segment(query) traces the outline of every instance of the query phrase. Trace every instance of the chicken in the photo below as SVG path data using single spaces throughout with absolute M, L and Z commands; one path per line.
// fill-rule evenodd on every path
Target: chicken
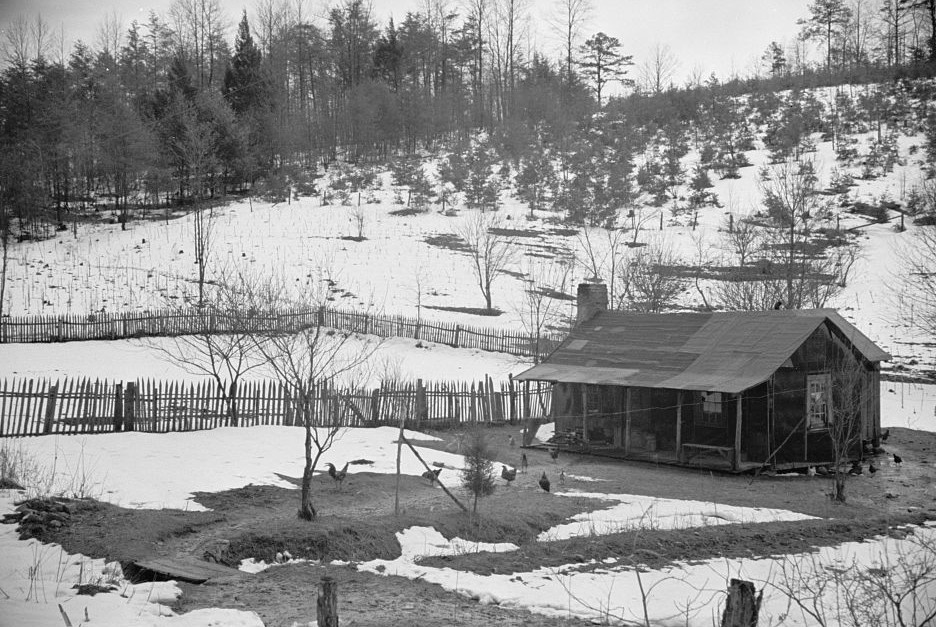
M 558 459 L 559 454 L 559 450 L 558 447 L 552 447 L 549 452 L 551 457 L 554 461 Z
M 508 469 L 506 465 L 502 465 L 501 477 L 510 485 L 512 481 L 516 479 L 517 472 L 516 468 Z
M 869 472 L 873 476 L 879 469 L 876 464 L 874 460 L 870 461 Z
M 816 468 L 812 466 L 811 466 L 807 468 L 807 476 L 808 476 L 812 477 L 816 475 Z
M 560 485 L 564 485 L 565 481 L 565 474 L 564 469 L 561 469 L 560 472 L 559 477 L 559 481 Z
M 550 482 L 545 472 L 545 470 L 538 482 L 539 486 L 546 492 L 550 492 Z
M 331 463 L 327 463 L 329 476 L 334 480 L 338 489 L 340 489 L 343 482 L 347 475 L 348 463 L 347 461 L 341 471 L 337 471 L 335 466 Z
M 527 457 L 525 453 L 523 453 L 522 452 L 520 468 L 521 466 L 521 472 L 526 473 L 528 468 L 528 461 Z
M 880 438 L 881 442 L 886 442 L 889 437 L 889 429 L 886 429 L 883 433 Z
M 515 447 L 516 444 L 515 439 L 513 435 L 510 435 L 508 439 L 508 443 L 511 448 Z
M 816 473 L 821 476 L 826 476 L 830 473 L 829 472 L 826 466 L 817 466 L 816 469 Z
M 863 470 L 860 462 L 854 461 L 852 466 L 848 472 L 849 475 L 856 476 L 863 474 Z
M 428 470 L 424 472 L 421 476 L 429 481 L 430 485 L 434 485 L 435 481 L 439 479 L 438 478 L 443 469 L 442 467 L 432 470 Z
M 897 453 L 893 454 L 893 460 L 895 464 L 901 464 L 903 460 L 902 459 Z

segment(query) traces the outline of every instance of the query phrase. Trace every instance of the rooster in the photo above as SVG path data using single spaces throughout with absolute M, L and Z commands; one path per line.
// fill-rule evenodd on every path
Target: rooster
M 507 482 L 507 485 L 510 485 L 512 481 L 516 480 L 517 472 L 517 468 L 507 469 L 506 465 L 502 465 L 501 477 Z
M 550 482 L 544 470 L 541 477 L 538 482 L 539 486 L 546 492 L 550 492 Z
M 347 475 L 348 463 L 346 462 L 343 468 L 339 471 L 337 471 L 335 466 L 331 463 L 327 463 L 329 476 L 334 480 L 338 489 L 340 489 L 343 482 Z
M 430 485 L 434 485 L 435 481 L 439 479 L 438 478 L 443 469 L 442 467 L 432 470 L 428 470 L 424 472 L 421 476 L 429 481 Z

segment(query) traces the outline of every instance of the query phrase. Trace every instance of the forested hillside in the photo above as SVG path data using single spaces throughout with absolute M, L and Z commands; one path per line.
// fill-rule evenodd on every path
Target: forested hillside
M 530 7 L 517 0 L 475 0 L 460 4 L 437 0 L 395 22 L 378 24 L 364 0 L 340 1 L 322 18 L 291 2 L 262 1 L 235 26 L 216 0 L 178 0 L 166 16 L 153 14 L 125 31 L 108 20 L 94 44 L 79 42 L 70 50 L 56 50 L 48 24 L 23 20 L 6 30 L 5 65 L 0 86 L 0 136 L 5 147 L 0 172 L 5 211 L 27 221 L 54 210 L 54 221 L 65 221 L 64 214 L 107 203 L 127 219 L 130 209 L 248 190 L 282 196 L 287 186 L 299 193 L 312 193 L 319 169 L 338 159 L 375 161 L 451 146 L 484 129 L 498 158 L 528 167 L 523 186 L 538 178 L 536 158 L 549 149 L 563 172 L 599 143 L 619 172 L 608 172 L 615 184 L 632 170 L 631 159 L 658 132 L 673 141 L 691 125 L 720 139 L 718 166 L 730 172 L 751 136 L 728 96 L 754 92 L 759 115 L 768 115 L 778 100 L 773 91 L 841 82 L 879 82 L 931 72 L 936 53 L 933 26 L 936 15 L 932 0 L 885 0 L 879 7 L 863 0 L 820 0 L 802 20 L 802 38 L 784 47 L 775 41 L 767 45 L 759 73 L 748 77 L 691 77 L 676 84 L 676 59 L 664 48 L 638 65 L 614 34 L 585 32 L 587 0 L 562 0 L 557 8 L 556 28 L 565 34 L 560 50 L 537 51 L 525 31 Z M 598 215 L 628 204 L 626 190 L 611 189 Z M 802 130 L 835 132 L 835 120 L 828 115 Z M 565 183 L 557 197 L 564 205 L 581 204 Z

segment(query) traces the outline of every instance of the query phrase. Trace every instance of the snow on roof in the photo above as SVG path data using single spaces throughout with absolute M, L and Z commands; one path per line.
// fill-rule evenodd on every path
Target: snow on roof
M 514 379 L 687 390 L 708 390 L 737 394 L 766 380 L 781 367 L 820 325 L 827 323 L 838 329 L 869 362 L 887 361 L 891 357 L 832 309 L 778 311 L 648 314 L 602 312 L 573 330 L 569 337 L 542 363 L 520 374 Z

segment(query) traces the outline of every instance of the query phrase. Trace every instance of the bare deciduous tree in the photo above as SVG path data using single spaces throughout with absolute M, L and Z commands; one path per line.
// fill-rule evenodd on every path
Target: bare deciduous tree
M 613 228 L 601 229 L 589 227 L 584 227 L 577 236 L 579 249 L 576 255 L 576 261 L 586 274 L 586 279 L 602 282 L 608 286 L 609 294 L 609 303 L 612 309 L 621 309 L 626 290 L 621 285 L 621 267 L 620 260 L 626 245 L 624 229 Z M 597 233 L 604 233 L 603 238 Z
M 653 240 L 645 247 L 633 249 L 630 255 L 622 260 L 621 276 L 626 276 L 628 307 L 636 311 L 657 313 L 673 306 L 679 294 L 686 289 L 687 279 L 679 273 L 678 267 L 686 264 L 665 240 Z
M 220 277 L 213 289 L 209 291 L 199 311 L 202 322 L 199 332 L 171 337 L 147 339 L 145 344 L 166 360 L 178 365 L 191 374 L 211 376 L 224 402 L 229 424 L 236 427 L 239 422 L 239 386 L 243 377 L 263 364 L 258 344 L 263 336 L 252 330 L 252 318 L 264 312 L 266 305 L 254 290 L 256 281 L 239 272 L 226 270 Z M 186 311 L 190 299 L 183 299 L 182 303 L 174 307 L 179 315 Z
M 457 235 L 466 243 L 472 263 L 472 269 L 484 298 L 487 310 L 492 310 L 492 287 L 497 277 L 504 273 L 516 257 L 516 245 L 513 239 L 504 235 L 501 220 L 494 214 L 473 212 L 461 222 L 457 229 Z
M 906 260 L 907 266 L 904 280 L 900 282 L 901 291 L 900 298 L 905 305 L 900 308 L 907 323 L 912 327 L 929 336 L 936 335 L 936 225 L 915 226 L 912 243 L 906 247 L 903 256 Z
M 560 36 L 563 43 L 564 53 L 563 63 L 565 67 L 566 80 L 569 84 L 572 80 L 575 61 L 574 54 L 577 48 L 577 42 L 582 30 L 587 23 L 593 10 L 592 0 L 557 0 L 555 14 L 551 22 L 554 30 Z
M 644 92 L 658 94 L 669 88 L 679 65 L 679 61 L 669 46 L 665 44 L 657 43 L 650 51 L 647 57 L 639 67 L 639 85 Z
M 524 299 L 518 312 L 525 331 L 530 337 L 533 344 L 531 351 L 533 355 L 534 363 L 538 363 L 543 349 L 543 342 L 550 330 L 563 326 L 563 300 L 572 298 L 566 294 L 574 261 L 570 254 L 556 256 L 549 264 L 530 264 L 526 273 Z
M 317 316 L 311 323 L 298 332 L 263 333 L 255 336 L 255 344 L 267 370 L 281 382 L 289 392 L 290 410 L 302 424 L 305 432 L 304 444 L 305 460 L 301 485 L 301 494 L 298 518 L 310 521 L 317 516 L 311 489 L 312 478 L 321 456 L 329 450 L 344 430 L 336 416 L 334 403 L 342 403 L 341 399 L 327 394 L 327 382 L 338 376 L 361 368 L 377 349 L 378 344 L 370 341 L 355 341 L 353 334 L 334 330 L 324 326 L 323 316 Z M 324 303 L 324 279 L 308 284 L 301 294 L 291 292 L 282 278 L 273 277 L 250 289 L 261 301 L 280 308 L 300 302 L 305 306 Z M 323 394 L 325 403 L 333 404 L 324 412 L 328 416 L 316 415 L 315 406 L 318 394 Z

